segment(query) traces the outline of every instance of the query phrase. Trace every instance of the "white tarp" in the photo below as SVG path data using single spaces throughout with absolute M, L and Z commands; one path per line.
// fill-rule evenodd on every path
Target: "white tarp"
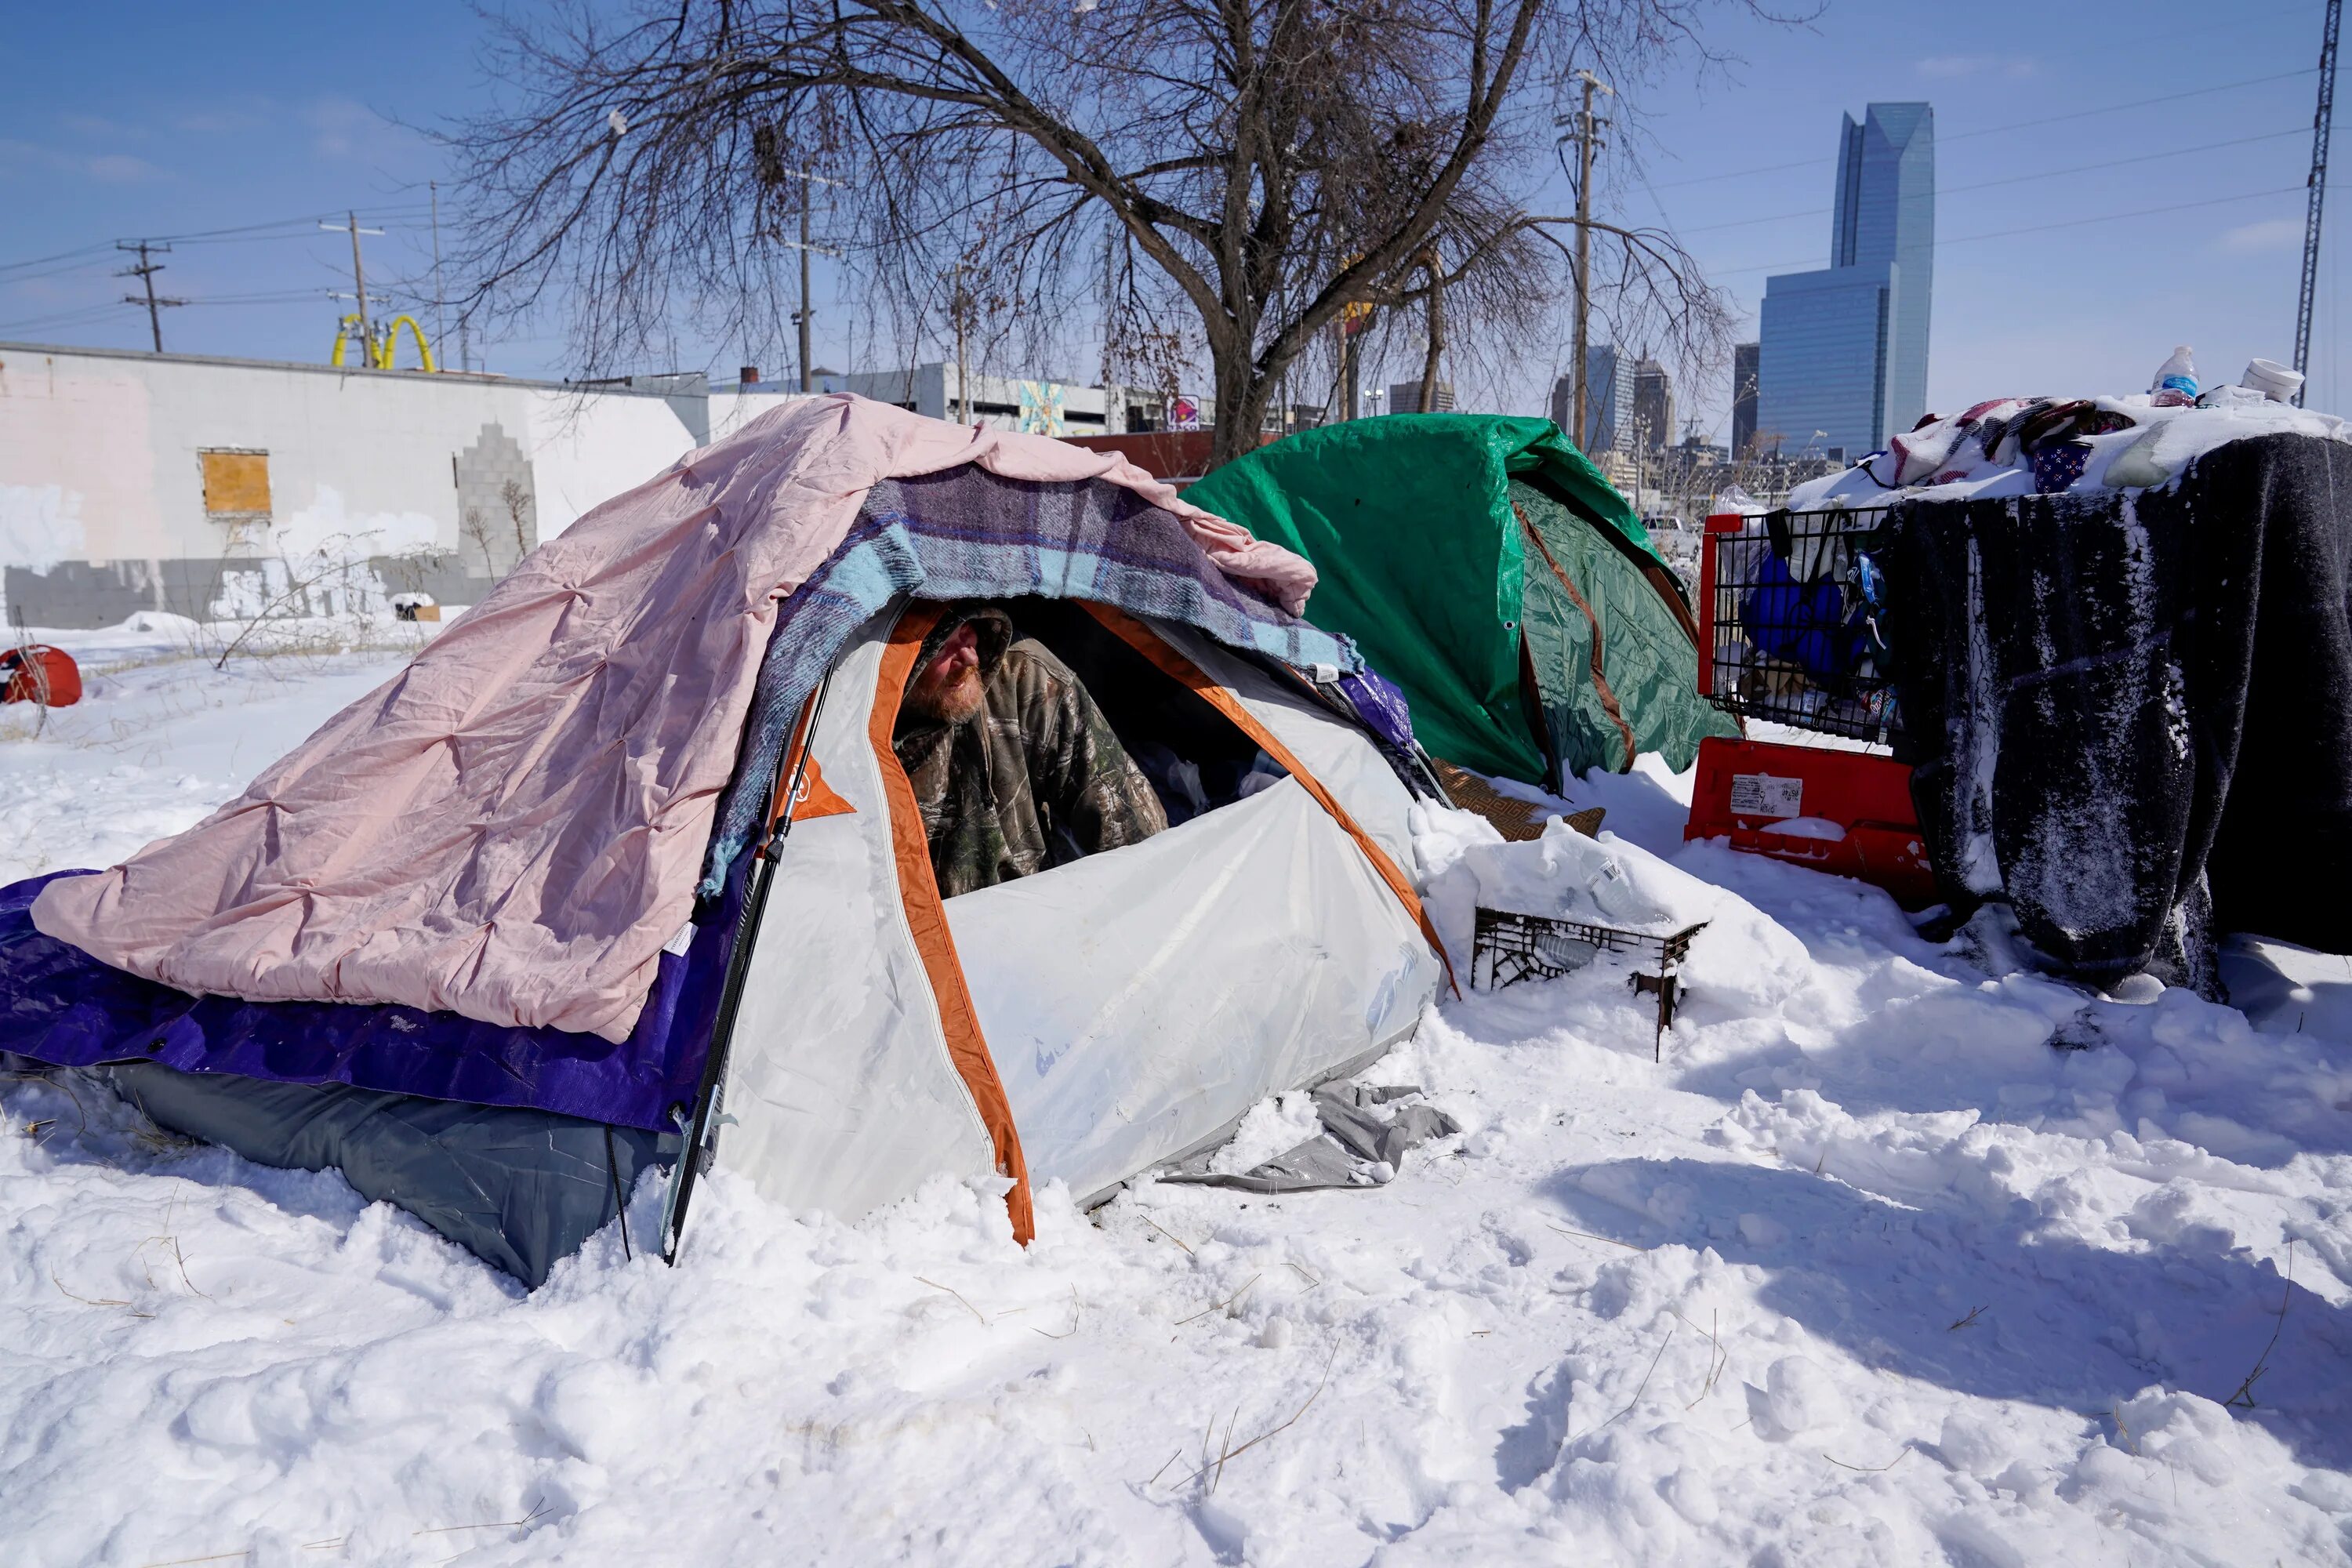
M 1443 971 L 1412 914 L 1347 832 L 1294 780 L 1135 845 L 947 901 L 944 910 L 983 1034 L 1006 1092 L 1034 1186 L 1061 1179 L 1081 1198 L 1184 1152 L 1229 1126 L 1259 1100 L 1370 1060 L 1411 1031 Z M 776 1202 L 856 1215 L 911 1193 L 934 1173 L 979 1176 L 993 1170 L 985 1127 L 947 1051 L 930 984 L 907 924 L 868 722 L 888 616 L 881 616 L 835 669 L 811 747 L 825 783 L 855 810 L 796 822 L 782 850 L 733 1036 L 719 1156 Z M 1233 689 L 1410 874 L 1406 792 L 1362 734 L 1202 639 L 1170 639 Z
M 979 1015 L 1014 1114 L 1034 1185 L 1061 1178 L 1082 1198 L 1216 1134 L 1266 1095 L 1320 1079 L 1378 1051 L 1412 1026 L 1436 982 L 1438 963 L 1412 917 L 1348 836 L 1295 780 L 1129 847 L 948 901 L 946 907 Z

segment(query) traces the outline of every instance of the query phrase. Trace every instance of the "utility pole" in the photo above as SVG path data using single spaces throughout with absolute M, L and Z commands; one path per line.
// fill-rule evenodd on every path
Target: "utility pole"
M 804 187 L 800 218 L 799 263 L 799 307 L 794 316 L 797 332 L 797 353 L 801 392 L 804 395 L 813 394 L 812 357 L 811 258 L 813 192 Z
M 362 228 L 357 225 L 355 212 L 347 212 L 347 226 L 320 223 L 320 229 L 331 232 L 348 229 L 352 242 L 357 311 L 363 348 L 372 353 L 374 341 L 368 309 L 360 242 L 361 235 L 381 236 L 384 231 L 379 228 Z
M 2301 274 L 2294 367 L 2306 377 L 2294 401 L 2300 407 L 2308 388 L 2308 360 L 2317 274 L 2342 0 L 2328 0 L 2324 24 L 2312 167 L 2309 176 L 2306 228 Z
M 966 300 L 962 283 L 963 265 L 960 260 L 953 268 L 953 289 L 950 301 L 956 334 L 958 424 L 970 424 L 971 404 L 967 375 Z
M 159 298 L 154 291 L 153 275 L 163 269 L 163 264 L 150 260 L 150 251 L 169 254 L 171 245 L 142 240 L 135 243 L 116 242 L 116 249 L 136 253 L 139 258 L 138 265 L 120 270 L 115 276 L 139 276 L 144 287 L 144 296 L 124 296 L 124 302 L 144 305 L 150 317 L 153 352 L 160 354 L 163 351 L 160 330 L 160 308 L 183 306 L 188 301 L 176 298 Z
M 1570 441 L 1581 450 L 1585 438 L 1587 403 L 1587 359 L 1589 348 L 1589 300 L 1591 173 L 1595 150 L 1600 145 L 1597 128 L 1610 123 L 1592 113 L 1596 91 L 1613 96 L 1613 89 L 1600 81 L 1589 69 L 1577 72 L 1583 84 L 1582 105 L 1570 137 L 1579 146 L 1579 171 L 1576 186 L 1575 291 L 1573 348 L 1575 378 Z
M 841 251 L 812 244 L 812 213 L 815 185 L 839 186 L 843 182 L 816 175 L 809 169 L 782 171 L 784 176 L 803 181 L 803 199 L 800 214 L 799 241 L 782 241 L 784 247 L 799 250 L 800 307 L 795 316 L 801 393 L 814 393 L 812 372 L 811 253 L 821 254 L 839 259 Z
M 1106 429 L 1110 430 L 1111 401 L 1109 390 L 1113 373 L 1113 325 L 1117 297 L 1116 268 L 1118 230 L 1115 225 L 1107 225 L 1105 232 L 1100 300 L 1102 321 L 1102 337 L 1098 384 L 1105 389 Z
M 446 355 L 446 337 L 441 254 L 438 238 L 437 181 L 429 181 L 428 185 L 432 205 L 432 222 L 436 329 L 435 338 L 436 355 Z
M 1360 355 L 1356 343 L 1359 329 L 1356 321 L 1344 318 L 1340 326 L 1343 363 L 1342 394 L 1342 417 L 1349 422 L 1360 417 Z

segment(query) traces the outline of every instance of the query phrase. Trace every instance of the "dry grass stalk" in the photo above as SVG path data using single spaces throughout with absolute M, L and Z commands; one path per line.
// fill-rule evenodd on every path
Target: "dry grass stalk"
M 40 1083 L 55 1089 L 65 1095 L 76 1109 L 78 1119 L 77 1136 L 86 1131 L 88 1123 L 88 1110 L 71 1087 L 56 1072 L 0 1071 L 0 1081 L 11 1081 Z M 57 1119 L 52 1118 L 35 1125 L 46 1126 Z M 26 1134 L 31 1136 L 32 1125 L 27 1125 Z
M 1178 1247 L 1189 1256 L 1196 1256 L 1192 1247 L 1160 1226 L 1147 1215 L 1139 1215 L 1147 1225 Z
M 1653 1248 L 1584 1231 L 1548 1225 L 1548 1228 L 1562 1234 L 1606 1243 L 1645 1254 Z
M 2280 1338 L 2287 1308 L 2293 1295 L 2294 1238 L 2287 1242 L 2287 1268 L 2284 1289 L 2273 1334 L 2253 1367 L 2233 1394 L 2223 1402 L 2224 1407 L 2240 1407 L 2249 1410 L 2257 1407 L 2252 1394 L 2253 1384 L 2268 1370 L 2269 1359 Z
M 1330 1370 L 1335 1362 L 1338 1348 L 1335 1344 L 1316 1388 L 1304 1403 L 1286 1419 L 1237 1447 L 1231 1445 L 1232 1432 L 1238 1415 L 1238 1405 L 1228 1424 L 1226 1441 L 1213 1459 L 1209 1459 L 1204 1440 L 1202 1466 L 1176 1485 L 1180 1489 L 1192 1485 L 1205 1476 L 1210 1477 L 1209 1492 L 1213 1494 L 1226 1464 L 1254 1447 L 1269 1440 L 1297 1423 L 1317 1401 L 1327 1385 Z M 1209 1432 L 1213 1435 L 1214 1425 L 1212 1417 Z
M 1685 1410 L 1693 1408 L 1711 1394 L 1727 1365 L 1728 1355 L 1719 1342 L 1719 1310 L 1711 1310 L 1711 1328 L 1706 1331 L 1699 1331 L 1677 1311 L 1675 1317 L 1697 1332 L 1705 1331 L 1711 1346 L 1708 1373 L 1700 1394 L 1685 1406 Z
M 1865 1467 L 1852 1465 L 1823 1453 L 1820 1456 L 1832 1464 L 1849 1470 L 1865 1474 L 1880 1474 L 1891 1469 L 1912 1451 L 1907 1443 L 1895 1458 L 1885 1465 L 1877 1467 Z
M 1077 1331 L 1079 1319 L 1080 1306 L 1074 1285 L 1072 1290 L 1072 1321 L 1070 1329 L 1058 1334 L 1032 1326 L 1033 1331 L 1053 1340 L 1060 1340 L 1073 1336 Z
M 1676 1325 L 1670 1327 L 1669 1331 L 1627 1405 L 1605 1420 L 1579 1436 L 1564 1439 L 1558 1452 L 1564 1453 L 1575 1443 L 1590 1437 L 1631 1412 L 1638 1404 L 1658 1365 L 1679 1327 L 1679 1314 L 1675 1314 L 1678 1321 Z
M 527 1528 L 548 1510 L 548 1504 L 541 1502 L 534 1505 L 529 1512 L 520 1520 L 422 1529 L 413 1532 L 413 1538 L 446 1533 L 489 1529 Z
M 1232 1306 L 1244 1295 L 1262 1279 L 1262 1275 L 1256 1275 L 1228 1299 L 1177 1321 L 1176 1326 L 1181 1327 L 1201 1318 Z
M 919 1282 L 939 1290 L 944 1291 L 967 1308 L 983 1327 L 989 1324 L 990 1319 L 959 1292 L 950 1288 L 921 1277 L 916 1277 Z
M 126 1300 L 112 1299 L 94 1299 L 83 1297 L 65 1288 L 52 1270 L 51 1275 L 53 1285 L 66 1297 L 82 1304 L 102 1308 L 122 1308 L 130 1310 L 132 1316 L 145 1319 L 152 1318 L 153 1314 L 131 1309 Z
M 1948 1325 L 1948 1331 L 1954 1331 L 1972 1325 L 1986 1310 L 1986 1306 L 1979 1305 L 1974 1308 L 1962 1318 Z

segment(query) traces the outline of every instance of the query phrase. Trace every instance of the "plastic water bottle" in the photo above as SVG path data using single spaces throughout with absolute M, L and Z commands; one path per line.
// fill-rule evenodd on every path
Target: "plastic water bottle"
M 2188 406 L 2196 404 L 2200 389 L 2190 345 L 2178 345 L 2158 371 L 2150 387 L 2155 406 Z

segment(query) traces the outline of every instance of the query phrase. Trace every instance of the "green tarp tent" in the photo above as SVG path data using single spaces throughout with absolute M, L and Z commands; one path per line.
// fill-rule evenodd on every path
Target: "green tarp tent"
M 1372 666 L 1402 686 L 1412 704 L 1416 735 L 1433 755 L 1486 773 L 1542 784 L 1593 768 L 1626 769 L 1638 751 L 1659 751 L 1675 769 L 1688 767 L 1703 735 L 1736 733 L 1734 723 L 1696 695 L 1696 633 L 1686 603 L 1632 508 L 1549 419 L 1438 413 L 1360 419 L 1307 431 L 1235 460 L 1187 490 L 1184 499 L 1307 556 L 1321 575 L 1312 601 L 1317 625 L 1354 637 Z

